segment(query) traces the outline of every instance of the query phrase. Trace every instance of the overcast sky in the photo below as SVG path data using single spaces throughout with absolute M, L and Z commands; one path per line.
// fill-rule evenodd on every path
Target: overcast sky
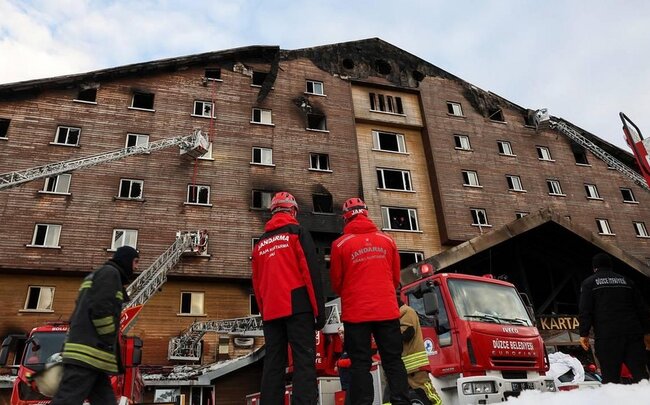
M 252 45 L 277 45 L 284 49 L 294 49 L 374 37 L 379 37 L 485 90 L 493 92 L 523 107 L 535 109 L 547 107 L 552 114 L 563 118 L 628 151 L 623 138 L 618 112 L 623 111 L 650 137 L 650 1 L 481 0 L 412 0 L 300 1 L 278 0 L 143 0 L 133 1 L 79 0 L 0 0 L 0 83 L 4 83 L 83 72 L 141 62 Z

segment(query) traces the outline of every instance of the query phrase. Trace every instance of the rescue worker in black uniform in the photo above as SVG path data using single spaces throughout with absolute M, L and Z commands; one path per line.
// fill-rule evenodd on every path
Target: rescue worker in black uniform
M 610 257 L 605 253 L 599 253 L 592 258 L 593 275 L 582 282 L 579 307 L 580 343 L 585 350 L 590 349 L 589 338 L 590 329 L 594 327 L 595 343 L 595 353 L 600 363 L 602 373 L 603 383 L 620 383 L 622 363 L 626 364 L 632 375 L 633 383 L 648 378 L 645 362 L 645 352 L 644 335 L 650 334 L 650 319 L 647 307 L 639 290 L 631 280 L 613 271 Z
M 105 264 L 85 277 L 80 287 L 75 309 L 70 320 L 70 326 L 62 354 L 64 370 L 60 387 L 49 405 L 81 405 L 86 398 L 94 405 L 114 405 L 117 401 L 111 385 L 109 375 L 123 372 L 119 343 L 120 317 L 123 303 L 128 298 L 124 287 L 132 280 L 134 271 L 139 267 L 139 253 L 131 246 L 121 246 Z
M 293 364 L 293 378 L 292 405 L 316 405 L 318 397 L 315 365 L 316 355 L 316 330 L 322 329 L 325 323 L 324 302 L 320 269 L 317 260 L 315 247 L 309 232 L 299 225 L 297 219 L 298 205 L 292 194 L 280 191 L 273 197 L 270 207 L 272 218 L 265 224 L 265 232 L 254 246 L 252 260 L 252 282 L 258 307 L 262 316 L 265 341 L 265 354 L 261 386 L 260 403 L 267 405 L 284 405 L 285 371 L 288 361 L 288 344 L 291 349 Z

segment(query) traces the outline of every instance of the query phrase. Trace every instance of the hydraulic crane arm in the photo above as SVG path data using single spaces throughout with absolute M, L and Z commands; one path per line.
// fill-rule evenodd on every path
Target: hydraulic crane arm
M 202 134 L 200 130 L 195 130 L 194 134 L 155 141 L 144 145 L 127 147 L 122 149 L 98 154 L 91 156 L 53 163 L 27 169 L 0 174 L 0 190 L 10 188 L 36 179 L 53 176 L 78 169 L 97 165 L 118 160 L 129 156 L 147 153 L 172 146 L 179 146 L 183 155 L 193 158 L 201 156 L 207 152 L 209 144 L 207 138 Z

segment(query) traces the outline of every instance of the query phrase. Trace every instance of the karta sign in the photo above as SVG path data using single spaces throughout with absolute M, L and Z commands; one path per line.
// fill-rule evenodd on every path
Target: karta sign
M 579 322 L 577 316 L 565 315 L 564 316 L 560 315 L 559 316 L 542 316 L 538 317 L 538 328 L 541 330 L 579 330 Z

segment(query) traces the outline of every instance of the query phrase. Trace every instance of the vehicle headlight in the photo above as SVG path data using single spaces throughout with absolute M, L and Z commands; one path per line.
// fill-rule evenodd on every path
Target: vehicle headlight
M 556 387 L 553 380 L 546 380 L 545 382 L 548 389 L 548 391 L 554 392 L 555 390 L 556 392 Z
M 476 382 L 468 382 L 462 384 L 462 388 L 463 394 L 467 395 L 478 394 L 490 394 L 496 392 L 494 382 L 490 381 L 478 381 Z

